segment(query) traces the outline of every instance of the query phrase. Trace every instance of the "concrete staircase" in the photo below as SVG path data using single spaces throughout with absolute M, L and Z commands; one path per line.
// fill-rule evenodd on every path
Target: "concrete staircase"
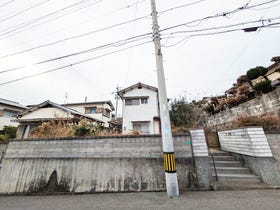
M 216 151 L 212 151 L 210 152 L 213 156 L 213 160 L 212 157 L 211 156 L 212 172 L 213 180 L 217 179 L 216 178 L 213 161 L 214 158 L 214 160 L 218 178 L 219 183 L 220 182 L 247 182 L 260 183 L 261 181 L 260 177 L 255 175 L 251 173 L 250 169 L 246 167 L 244 167 L 240 161 L 235 160 L 234 156 L 230 155 L 230 153 L 222 151 Z

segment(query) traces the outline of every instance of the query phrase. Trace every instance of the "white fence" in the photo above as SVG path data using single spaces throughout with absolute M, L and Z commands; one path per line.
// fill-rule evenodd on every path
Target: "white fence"
M 249 127 L 247 128 L 242 128 L 238 129 L 219 132 L 218 133 L 220 143 L 221 147 L 222 150 L 256 157 L 273 157 L 272 153 L 265 134 L 262 127 Z

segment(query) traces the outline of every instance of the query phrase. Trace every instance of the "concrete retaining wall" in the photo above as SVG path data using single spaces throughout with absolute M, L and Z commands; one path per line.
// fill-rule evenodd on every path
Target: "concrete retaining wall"
M 6 153 L 2 161 L 2 167 L 0 171 L 0 193 L 6 194 L 11 193 L 44 192 L 93 192 L 116 191 L 156 191 L 165 190 L 165 180 L 160 136 L 139 136 L 137 137 L 103 138 L 91 139 L 48 140 L 39 140 L 11 141 L 8 146 Z M 174 137 L 175 153 L 179 186 L 180 190 L 186 190 L 188 185 L 188 171 L 192 168 L 191 161 L 191 146 L 185 143 L 191 139 L 187 136 Z
M 271 149 L 274 157 L 280 162 L 280 134 L 266 134 L 267 139 Z

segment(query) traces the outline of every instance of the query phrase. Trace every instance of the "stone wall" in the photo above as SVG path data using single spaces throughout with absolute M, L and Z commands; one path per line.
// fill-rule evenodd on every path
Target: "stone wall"
M 129 191 L 158 191 L 165 190 L 165 180 L 163 164 L 161 136 L 125 136 L 127 137 L 79 139 L 29 140 L 21 140 L 11 141 L 8 146 L 4 157 L 2 161 L 2 167 L 0 171 L 0 193 L 5 194 L 19 193 L 54 192 L 71 192 L 75 193 L 86 192 Z M 179 190 L 186 190 L 189 183 L 188 176 L 188 171 L 192 168 L 191 153 L 191 146 L 185 142 L 190 141 L 190 136 L 178 136 L 174 138 L 175 153 L 179 186 Z
M 206 125 L 209 126 L 214 126 L 226 124 L 231 122 L 237 119 L 238 117 L 246 115 L 247 116 L 259 116 L 264 114 L 273 112 L 276 116 L 280 117 L 280 88 L 276 88 L 273 92 L 259 96 L 258 97 L 247 102 L 241 104 L 226 111 L 221 112 L 214 115 L 206 118 Z

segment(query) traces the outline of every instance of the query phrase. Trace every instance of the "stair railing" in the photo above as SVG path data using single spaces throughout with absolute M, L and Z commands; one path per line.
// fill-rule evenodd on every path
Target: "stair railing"
M 210 152 L 209 152 L 212 159 L 214 169 L 216 180 L 217 181 L 218 181 L 218 177 L 215 163 L 214 157 L 212 153 Z

